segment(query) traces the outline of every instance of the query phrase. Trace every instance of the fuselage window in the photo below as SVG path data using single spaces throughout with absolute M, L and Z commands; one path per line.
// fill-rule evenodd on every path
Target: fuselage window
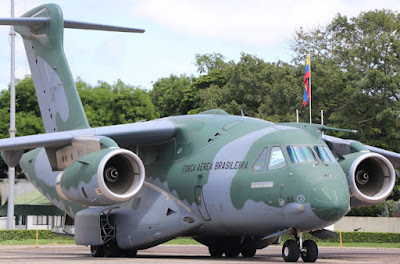
M 336 162 L 336 160 L 329 148 L 324 146 L 315 146 L 314 149 L 318 155 L 319 157 L 323 162 L 334 163 Z
M 286 162 L 284 156 L 280 147 L 273 147 L 271 150 L 271 152 L 268 165 L 268 170 L 276 170 L 282 168 L 286 166 Z
M 263 149 L 263 150 L 259 156 L 254 164 L 253 163 L 252 170 L 255 171 L 263 171 L 265 165 L 268 152 L 268 148 L 267 147 Z
M 292 162 L 293 163 L 313 162 L 316 161 L 315 155 L 314 154 L 311 148 L 307 146 L 295 145 L 293 146 L 288 146 L 287 149 L 289 155 Z

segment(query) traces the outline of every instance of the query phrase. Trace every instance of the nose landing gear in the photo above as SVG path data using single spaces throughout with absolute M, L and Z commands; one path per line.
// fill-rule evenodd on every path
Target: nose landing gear
M 287 240 L 284 244 L 282 248 L 282 255 L 285 261 L 288 262 L 297 262 L 298 259 L 300 255 L 300 248 L 296 241 L 291 239 L 292 240 Z
M 302 239 L 302 233 L 298 232 L 295 240 L 287 240 L 284 244 L 282 248 L 282 255 L 283 259 L 287 262 L 296 262 L 300 256 L 304 262 L 315 262 L 318 257 L 318 248 L 316 244 L 313 240 L 307 240 L 303 242 Z

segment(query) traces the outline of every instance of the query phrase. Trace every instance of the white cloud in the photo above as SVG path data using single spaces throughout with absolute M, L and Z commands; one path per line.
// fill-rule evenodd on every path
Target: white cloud
M 65 50 L 74 77 L 81 76 L 83 80 L 95 85 L 98 79 L 113 83 L 118 77 L 127 83 L 138 84 L 150 88 L 150 83 L 161 77 L 167 77 L 170 73 L 179 74 L 195 74 L 194 57 L 196 53 L 205 53 L 220 52 L 229 60 L 240 58 L 240 52 L 250 53 L 267 61 L 290 60 L 289 42 L 295 29 L 301 27 L 305 28 L 328 24 L 337 13 L 353 16 L 357 15 L 362 11 L 385 8 L 400 11 L 400 1 L 386 0 L 332 0 L 328 1 L 312 0 L 306 1 L 284 0 L 279 1 L 259 0 L 167 0 L 153 0 L 139 1 L 121 0 L 117 1 L 101 0 L 69 1 L 65 0 L 52 0 L 61 6 L 65 18 L 69 19 L 99 23 L 146 28 L 146 33 L 141 35 L 73 30 L 65 30 Z M 9 80 L 9 44 L 8 27 L 0 27 L 0 90 Z M 17 77 L 21 78 L 29 72 L 21 39 L 17 40 Z M 45 0 L 15 0 L 15 13 L 18 17 L 33 7 L 49 2 Z M 0 17 L 9 17 L 10 1 L 0 1 Z
M 400 4 L 393 1 L 350 1 L 339 0 L 323 1 L 316 0 L 308 1 L 297 1 L 293 0 L 279 1 L 247 0 L 248 1 L 222 0 L 218 1 L 212 0 L 196 0 L 192 1 L 178 0 L 148 0 L 131 4 L 130 8 L 135 15 L 152 21 L 165 29 L 174 31 L 178 34 L 182 33 L 198 39 L 210 38 L 237 45 L 249 45 L 255 47 L 259 47 L 276 44 L 290 37 L 295 28 L 302 27 L 306 28 L 329 23 L 336 14 L 340 12 L 345 14 L 356 15 L 361 11 L 384 7 L 399 8 Z

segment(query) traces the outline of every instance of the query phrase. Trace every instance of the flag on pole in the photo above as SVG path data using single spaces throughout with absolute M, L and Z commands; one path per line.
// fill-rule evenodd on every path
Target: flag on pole
M 303 106 L 306 106 L 309 101 L 310 101 L 311 93 L 311 78 L 310 59 L 310 51 L 307 56 L 307 60 L 306 65 L 304 79 L 304 87 L 303 102 Z

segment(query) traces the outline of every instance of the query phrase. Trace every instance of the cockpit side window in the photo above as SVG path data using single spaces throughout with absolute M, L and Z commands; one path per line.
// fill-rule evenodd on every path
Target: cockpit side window
M 268 152 L 268 148 L 267 147 L 263 149 L 263 150 L 259 156 L 254 164 L 253 163 L 252 170 L 255 171 L 263 171 L 265 166 L 267 156 Z
M 284 156 L 280 147 L 273 147 L 271 150 L 271 152 L 268 165 L 268 170 L 276 170 L 282 168 L 286 166 L 286 162 Z
M 321 160 L 326 163 L 336 163 L 336 160 L 332 153 L 329 149 L 328 147 L 324 146 L 314 146 L 314 149 L 318 155 Z
M 297 163 L 312 162 L 316 161 L 316 158 L 311 148 L 307 146 L 298 145 L 294 145 L 292 146 L 288 146 L 287 149 L 289 155 L 292 162 L 293 163 Z

